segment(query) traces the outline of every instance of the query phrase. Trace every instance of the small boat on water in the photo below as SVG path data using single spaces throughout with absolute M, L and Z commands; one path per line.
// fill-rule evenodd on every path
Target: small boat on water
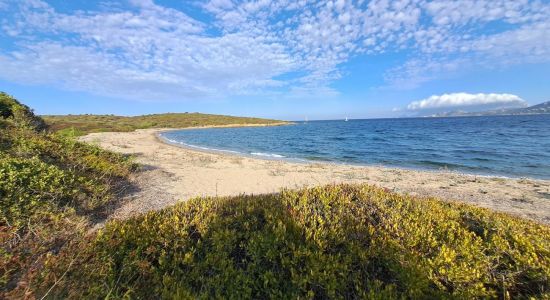
M 348 122 L 348 118 L 346 116 L 345 121 L 346 122 Z

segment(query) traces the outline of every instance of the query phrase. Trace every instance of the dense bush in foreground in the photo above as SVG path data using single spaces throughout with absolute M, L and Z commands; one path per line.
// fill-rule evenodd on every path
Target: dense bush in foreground
M 88 298 L 197 298 L 361 298 L 388 299 L 404 297 L 423 299 L 428 298 L 471 298 L 548 297 L 550 269 L 550 229 L 545 226 L 466 205 L 447 203 L 434 199 L 417 199 L 398 195 L 375 187 L 339 185 L 284 192 L 274 195 L 195 199 L 158 212 L 152 212 L 129 220 L 112 222 L 101 232 L 50 261 L 49 268 L 43 274 L 44 290 L 66 272 L 50 295 L 55 297 Z
M 123 188 L 127 186 L 126 179 L 136 166 L 127 158 L 120 155 L 102 150 L 96 147 L 46 133 L 44 122 L 33 114 L 28 107 L 22 105 L 8 95 L 0 93 L 0 284 L 0 298 L 9 297 L 19 297 L 26 292 L 31 293 L 29 283 L 35 272 L 41 268 L 47 255 L 54 254 L 68 242 L 81 237 L 85 232 L 90 217 L 97 217 L 100 210 L 117 198 Z

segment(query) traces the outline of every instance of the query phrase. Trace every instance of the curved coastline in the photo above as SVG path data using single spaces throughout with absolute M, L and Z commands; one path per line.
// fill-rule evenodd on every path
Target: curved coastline
M 214 154 L 219 154 L 232 155 L 255 159 L 259 159 L 273 161 L 280 161 L 293 163 L 312 164 L 321 164 L 356 167 L 370 167 L 422 172 L 453 174 L 464 176 L 470 176 L 488 178 L 513 179 L 516 180 L 548 180 L 534 177 L 522 176 L 510 176 L 485 173 L 468 172 L 459 170 L 451 170 L 444 168 L 436 169 L 432 169 L 425 167 L 410 167 L 395 165 L 356 163 L 340 161 L 320 160 L 316 160 L 286 156 L 274 153 L 265 153 L 253 152 L 249 153 L 226 149 L 211 148 L 204 146 L 190 144 L 172 140 L 163 135 L 163 133 L 175 131 L 195 129 L 228 128 L 251 127 L 283 126 L 293 124 L 281 124 L 271 125 L 267 124 L 257 125 L 214 126 L 194 127 L 175 129 L 162 129 L 154 134 L 160 142 L 173 146 L 185 149 L 192 151 L 196 151 Z
M 135 214 L 164 208 L 180 201 L 199 196 L 231 196 L 245 194 L 257 194 L 274 193 L 286 188 L 309 187 L 337 183 L 366 183 L 382 187 L 392 191 L 413 196 L 435 197 L 450 201 L 457 201 L 471 204 L 550 224 L 550 180 L 520 179 L 478 176 L 438 171 L 423 171 L 377 166 L 359 166 L 312 162 L 302 163 L 245 156 L 233 153 L 223 153 L 183 147 L 167 143 L 158 137 L 158 133 L 173 129 L 160 128 L 139 130 L 132 132 L 112 132 L 94 133 L 80 138 L 80 140 L 96 144 L 106 149 L 135 156 L 137 162 L 144 165 L 144 169 L 137 177 L 139 191 L 112 216 L 116 218 L 125 218 Z
M 282 155 L 275 154 L 254 152 L 249 154 L 247 153 L 232 150 L 211 148 L 195 145 L 174 141 L 162 135 L 162 132 L 156 132 L 155 135 L 159 141 L 169 145 L 185 149 L 192 151 L 197 151 L 206 153 L 217 154 L 233 155 L 242 157 L 259 159 L 270 160 L 279 160 L 287 162 L 304 163 L 315 163 L 317 162 L 303 159 L 287 157 Z
M 249 128 L 227 129 L 185 130 L 162 133 L 163 136 L 179 144 L 184 143 L 194 148 L 199 147 L 223 151 L 231 150 L 250 155 L 256 151 L 255 155 L 283 158 L 276 155 L 318 162 L 328 162 L 364 166 L 384 166 L 414 170 L 452 170 L 459 173 L 493 177 L 526 178 L 550 180 L 549 157 L 547 150 L 548 125 L 543 118 L 511 119 L 508 127 L 501 121 L 490 118 L 479 118 L 474 122 L 465 123 L 454 119 L 448 121 L 418 120 L 355 120 L 344 122 L 339 120 L 317 121 L 309 123 L 298 122 L 293 126 L 284 126 L 277 128 Z M 522 134 L 520 130 L 533 128 L 529 134 Z M 463 128 L 458 131 L 452 128 Z M 469 142 L 469 136 L 473 136 Z
M 313 161 L 297 158 L 286 157 L 282 155 L 266 153 L 246 153 L 232 150 L 212 148 L 189 144 L 172 140 L 162 135 L 165 133 L 174 131 L 187 130 L 201 129 L 224 128 L 258 127 L 285 126 L 296 124 L 293 122 L 279 122 L 281 123 L 261 124 L 241 124 L 221 125 L 203 126 L 174 129 L 160 129 L 154 133 L 157 140 L 169 145 L 191 150 L 215 154 L 220 154 L 235 155 L 245 157 L 272 160 L 279 160 L 279 159 L 290 162 L 307 163 L 315 162 Z

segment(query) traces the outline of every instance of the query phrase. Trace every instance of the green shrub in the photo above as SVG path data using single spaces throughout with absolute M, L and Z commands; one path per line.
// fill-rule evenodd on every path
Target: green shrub
M 131 159 L 120 154 L 115 153 L 103 150 L 97 146 L 78 142 L 74 139 L 51 134 L 36 133 L 32 131 L 18 129 L 14 129 L 6 132 L 0 139 L 0 147 L 4 146 L 5 151 L 15 156 L 24 157 L 37 157 L 47 162 L 59 166 L 64 169 L 71 168 L 84 173 L 92 172 L 101 173 L 102 177 L 125 177 L 134 170 L 137 166 L 131 162 Z
M 102 150 L 98 147 L 80 143 L 72 139 L 50 134 L 44 133 L 41 119 L 33 115 L 31 110 L 5 94 L 0 94 L 0 207 L 1 211 L 0 218 L 0 298 L 21 298 L 29 291 L 28 283 L 42 266 L 47 256 L 54 254 L 71 241 L 80 239 L 86 231 L 86 225 L 91 219 L 101 217 L 102 210 L 117 199 L 123 189 L 129 185 L 128 177 L 136 167 L 131 158 Z
M 5 93 L 0 92 L 0 119 L 11 119 L 18 127 L 22 127 L 29 128 L 33 130 L 45 130 L 47 127 L 46 123 L 39 117 L 35 116 L 30 108 L 20 103 L 12 97 Z
M 77 128 L 73 127 L 67 127 L 69 128 L 60 129 L 55 133 L 63 137 L 70 138 L 75 138 L 86 134 L 81 130 Z
M 72 188 L 78 179 L 73 174 L 69 174 L 54 166 L 46 164 L 37 159 L 20 159 L 9 157 L 0 158 L 0 197 L 2 200 L 0 207 L 3 213 L 0 217 L 0 224 L 17 227 L 27 223 L 29 218 L 36 214 L 51 212 L 53 207 L 58 207 L 66 204 L 76 197 L 80 191 Z
M 11 107 L 8 102 L 3 99 L 5 98 L 0 97 L 0 118 L 8 118 L 13 116 L 11 109 Z
M 371 186 L 340 185 L 284 192 L 274 195 L 195 199 L 158 212 L 152 212 L 124 221 L 111 221 L 103 231 L 51 261 L 43 275 L 43 287 L 51 286 L 51 280 L 69 268 L 68 274 L 52 293 L 52 297 L 89 298 L 219 298 L 359 298 L 384 299 L 406 298 L 431 299 L 448 298 L 469 299 L 473 298 L 548 297 L 550 268 L 550 229 L 545 226 L 466 205 L 448 203 L 433 199 L 418 199 L 399 195 Z M 75 262 L 71 269 L 68 262 Z

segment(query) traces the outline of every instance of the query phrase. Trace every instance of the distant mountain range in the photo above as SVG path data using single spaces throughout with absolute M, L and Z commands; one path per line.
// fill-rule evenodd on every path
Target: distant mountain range
M 488 111 L 474 112 L 456 111 L 439 113 L 427 116 L 425 117 L 449 117 L 472 116 L 484 116 L 507 115 L 522 115 L 545 114 L 550 114 L 550 101 L 523 108 L 507 109 L 490 110 Z

